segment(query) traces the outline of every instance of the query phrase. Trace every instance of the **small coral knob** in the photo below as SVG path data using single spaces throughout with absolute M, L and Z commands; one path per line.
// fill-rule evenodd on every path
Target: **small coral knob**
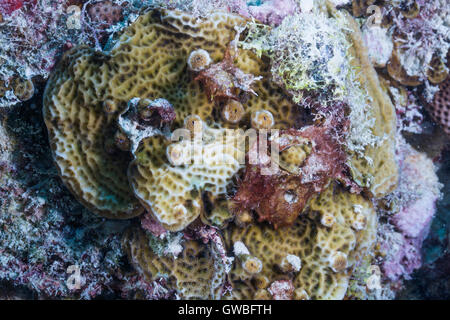
M 353 230 L 354 228 L 357 232 L 358 231 L 365 229 L 367 223 L 367 219 L 362 213 L 358 213 L 357 215 L 356 213 L 355 219 L 352 224 Z
M 211 63 L 211 59 L 208 52 L 202 49 L 197 49 L 199 50 L 192 51 L 189 56 L 187 62 L 189 69 L 193 71 L 198 72 L 204 69 Z
M 166 154 L 167 158 L 170 162 L 172 165 L 177 166 L 188 164 L 190 160 L 190 154 L 188 154 L 187 150 L 180 144 L 172 144 L 166 147 Z
M 322 225 L 328 228 L 332 227 L 335 222 L 335 219 L 333 215 L 327 214 L 322 215 L 322 216 L 320 221 Z
M 34 85 L 31 79 L 27 79 L 15 78 L 12 81 L 12 86 L 14 94 L 18 99 L 22 101 L 26 101 L 32 98 L 33 95 L 35 90 Z
M 345 270 L 347 267 L 347 262 L 348 262 L 346 254 L 340 251 L 338 251 L 331 254 L 329 261 L 331 269 L 335 272 L 339 272 Z
M 280 264 L 280 269 L 284 272 L 299 272 L 301 268 L 301 260 L 298 256 L 290 254 L 287 254 L 282 260 Z
M 203 122 L 199 116 L 195 115 L 191 115 L 187 117 L 186 116 L 184 123 L 184 127 L 190 131 L 194 134 L 202 132 L 203 128 Z
M 298 288 L 294 290 L 294 295 L 293 293 L 294 300 L 310 300 L 310 298 L 308 294 L 304 289 Z
M 186 207 L 182 204 L 180 204 L 176 205 L 173 209 L 175 210 L 173 211 L 175 216 L 185 216 L 187 212 L 187 211 Z
M 272 300 L 272 295 L 270 294 L 268 290 L 264 289 L 260 289 L 256 291 L 254 295 L 254 300 Z
M 108 114 L 112 114 L 118 111 L 118 105 L 116 101 L 108 99 L 109 100 L 104 101 L 103 106 L 104 111 Z
M 224 120 L 230 123 L 238 123 L 242 118 L 245 112 L 243 105 L 238 101 L 234 100 L 231 100 L 223 107 L 222 112 L 222 116 Z
M 427 71 L 426 73 L 429 81 L 434 84 L 438 84 L 444 81 L 447 77 L 448 76 L 448 72 L 445 65 L 441 59 L 436 55 L 434 55 L 431 61 Z
M 246 210 L 242 210 L 237 213 L 235 219 L 235 223 L 240 226 L 243 226 L 251 223 L 252 221 L 253 223 L 253 217 L 250 212 L 249 212 Z
M 253 113 L 251 119 L 251 123 L 253 128 L 258 129 L 268 129 L 272 128 L 275 123 L 272 113 L 266 110 L 260 110 Z
M 259 273 L 262 269 L 262 264 L 261 260 L 256 257 L 248 255 L 243 259 L 242 264 L 242 268 L 248 273 L 252 275 Z
M 256 287 L 260 289 L 265 289 L 269 286 L 270 282 L 270 281 L 267 276 L 261 275 L 256 275 L 253 280 Z

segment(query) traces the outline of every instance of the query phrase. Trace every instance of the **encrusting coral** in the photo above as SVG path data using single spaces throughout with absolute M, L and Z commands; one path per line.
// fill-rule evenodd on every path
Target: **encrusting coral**
M 220 108 L 215 101 L 211 101 L 212 95 L 230 98 L 243 102 L 247 113 L 263 109 L 269 110 L 278 120 L 279 125 L 286 123 L 292 124 L 298 114 L 297 108 L 284 96 L 278 87 L 271 82 L 266 65 L 251 52 L 229 46 L 236 36 L 235 26 L 245 26 L 246 20 L 239 16 L 223 12 L 212 13 L 207 19 L 198 19 L 188 14 L 178 11 L 153 10 L 151 14 L 142 15 L 120 36 L 116 45 L 109 54 L 108 64 L 118 69 L 110 78 L 110 92 L 112 100 L 127 101 L 135 97 L 152 99 L 166 98 L 173 106 L 177 116 L 171 127 L 175 129 L 182 126 L 186 117 L 190 115 L 197 115 L 209 125 L 215 120 L 219 120 L 214 111 Z M 219 70 L 233 85 L 232 92 L 219 94 L 218 88 L 210 87 L 214 78 L 208 77 L 211 68 Z M 202 70 L 196 71 L 189 67 L 189 57 L 196 52 L 207 52 L 212 62 Z M 252 81 L 253 77 L 264 77 L 259 81 Z M 251 92 L 247 94 L 247 89 L 258 93 L 258 97 Z M 206 84 L 204 89 L 200 82 Z M 229 61 L 234 57 L 236 61 Z M 141 32 L 145 28 L 146 33 Z
M 246 21 L 238 16 L 225 13 L 218 13 L 194 22 L 187 14 L 176 11 L 155 10 L 141 17 L 122 34 L 110 52 L 96 53 L 86 47 L 68 51 L 50 80 L 45 93 L 44 114 L 56 160 L 64 180 L 85 204 L 95 212 L 110 217 L 127 218 L 139 213 L 139 208 L 130 192 L 131 188 L 140 201 L 165 228 L 172 231 L 182 230 L 199 217 L 204 209 L 204 192 L 209 193 L 213 200 L 228 193 L 227 186 L 242 167 L 240 160 L 246 151 L 235 147 L 242 134 L 230 134 L 214 122 L 224 121 L 218 115 L 231 119 L 224 110 L 215 114 L 214 109 L 225 109 L 234 104 L 235 113 L 245 113 L 249 116 L 237 115 L 241 120 L 257 129 L 292 128 L 301 125 L 292 114 L 301 110 L 286 98 L 263 70 L 268 66 L 250 51 L 236 47 L 236 26 L 242 26 Z M 252 205 L 243 208 L 257 211 L 261 220 L 267 220 L 277 227 L 298 225 L 297 218 L 313 195 L 325 189 L 331 179 L 344 179 L 346 167 L 346 155 L 340 144 L 339 138 L 331 138 L 334 133 L 343 137 L 347 131 L 348 122 L 344 121 L 345 104 L 336 104 L 331 119 L 325 119 L 322 126 L 313 126 L 282 133 L 280 143 L 289 152 L 281 152 L 281 167 L 291 170 L 280 176 L 267 177 L 275 181 L 271 184 L 280 192 L 268 192 L 274 199 L 252 199 Z M 348 259 L 352 262 L 350 251 L 356 244 L 343 244 L 344 249 L 328 250 L 322 260 L 332 272 L 346 269 Z M 171 142 L 167 134 L 184 127 L 195 139 Z M 371 74 L 371 65 L 367 61 L 363 68 L 369 75 L 360 82 L 364 86 L 377 76 Z M 335 230 L 341 223 L 334 215 L 323 227 Z M 248 203 L 239 191 L 233 199 L 235 203 Z M 390 106 L 379 102 L 373 105 L 374 113 Z M 357 231 L 364 228 L 364 223 L 360 221 L 351 223 Z M 282 213 L 282 202 L 288 202 L 290 214 Z M 326 117 L 327 108 L 315 107 L 315 111 Z M 159 115 L 158 124 L 147 122 L 155 113 Z M 328 297 L 328 293 L 307 293 L 313 297 Z M 137 259 L 135 263 L 145 270 L 150 266 L 142 266 L 143 260 Z M 144 27 L 155 31 L 142 34 L 139 30 Z M 345 293 L 344 287 L 323 290 L 338 290 L 339 294 Z M 246 179 L 239 189 L 247 193 Z M 378 98 L 383 94 L 376 90 L 372 98 Z M 115 140 L 118 150 L 114 151 L 111 140 Z M 388 165 L 390 157 L 384 153 L 384 160 Z M 198 26 L 194 33 L 189 22 Z M 128 165 L 129 186 L 125 179 Z M 240 122 L 227 120 L 224 125 Z M 200 155 L 192 154 L 200 147 Z M 196 157 L 201 156 L 203 161 L 199 164 Z M 265 210 L 264 201 L 268 201 L 269 206 Z M 210 37 L 209 43 L 201 37 Z M 355 54 L 359 61 L 365 59 Z M 247 167 L 247 175 L 253 172 Z M 314 222 L 308 220 L 314 230 Z M 203 135 L 196 140 L 196 134 Z
M 129 100 L 136 97 L 152 99 L 165 98 L 173 105 L 176 115 L 171 126 L 178 128 L 189 114 L 197 115 L 205 121 L 212 121 L 214 105 L 186 69 L 186 62 L 194 48 L 201 47 L 210 51 L 209 55 L 216 60 L 223 54 L 220 49 L 224 44 L 233 40 L 235 35 L 234 26 L 246 22 L 240 17 L 224 13 L 214 15 L 199 24 L 199 34 L 210 35 L 210 41 L 203 40 L 189 29 L 181 18 L 194 19 L 180 12 L 172 11 L 154 11 L 150 14 L 141 16 L 119 39 L 118 43 L 109 54 L 95 53 L 89 48 L 77 48 L 67 53 L 47 85 L 44 102 L 44 113 L 56 159 L 64 181 L 91 210 L 110 217 L 131 217 L 140 212 L 135 200 L 130 193 L 126 180 L 126 168 L 131 159 L 126 153 L 117 152 L 109 154 L 108 138 L 116 128 L 117 115 L 124 111 Z M 261 96 L 244 96 L 247 111 L 267 109 L 277 116 L 278 125 L 293 121 L 294 107 L 269 80 L 257 82 L 254 86 Z M 244 52 L 238 56 L 238 66 L 245 70 L 250 68 L 256 74 L 262 74 L 264 66 L 251 52 Z M 184 33 L 185 37 L 172 36 L 173 29 Z M 118 107 L 118 112 L 109 113 L 110 103 Z M 141 28 L 153 28 L 154 32 L 140 33 Z M 224 25 L 220 31 L 213 28 L 219 23 Z M 157 70 L 156 65 L 168 66 Z M 235 67 L 235 74 L 243 74 Z M 167 45 L 158 46 L 161 41 Z M 102 110 L 105 103 L 108 108 Z M 74 123 L 83 123 L 80 127 Z M 119 136 L 118 141 L 125 140 Z
M 394 189 L 398 178 L 398 169 L 394 159 L 395 139 L 393 139 L 396 127 L 395 110 L 386 92 L 381 88 L 377 74 L 370 61 L 359 26 L 349 13 L 343 10 L 338 10 L 328 1 L 312 11 L 287 17 L 276 29 L 251 23 L 247 36 L 241 43 L 242 47 L 254 50 L 257 54 L 265 54 L 272 60 L 271 67 L 273 80 L 282 86 L 293 96 L 293 100 L 308 107 L 318 103 L 331 108 L 335 103 L 344 101 L 349 107 L 350 128 L 345 143 L 351 157 L 348 162 L 354 179 L 360 186 L 368 187 L 376 197 L 387 194 Z M 318 50 L 310 50 L 311 46 Z M 311 36 L 312 32 L 318 36 Z
M 229 131 L 226 137 L 224 129 L 213 129 L 208 127 L 199 119 L 195 117 L 202 138 L 192 140 L 185 140 L 178 142 L 173 142 L 161 135 L 157 135 L 143 139 L 134 154 L 135 160 L 130 164 L 129 173 L 130 181 L 136 195 L 147 209 L 152 212 L 159 222 L 163 224 L 166 229 L 173 231 L 182 230 L 199 216 L 203 208 L 202 194 L 207 191 L 216 196 L 226 193 L 226 189 L 233 177 L 241 167 L 240 160 L 244 158 L 244 151 L 239 149 L 238 142 L 242 137 L 233 131 Z M 190 121 L 188 116 L 186 123 Z
M 291 280 L 295 289 L 305 290 L 308 296 L 314 299 L 341 299 L 345 296 L 350 275 L 351 268 L 356 266 L 364 255 L 370 252 L 375 241 L 377 222 L 376 213 L 371 202 L 358 195 L 350 194 L 332 184 L 326 191 L 311 201 L 309 213 L 301 215 L 291 227 L 275 229 L 266 224 L 252 224 L 245 227 L 234 226 L 226 229 L 226 240 L 229 246 L 235 245 L 235 256 L 241 261 L 250 254 L 262 261 L 261 271 L 251 274 L 237 263 L 229 275 L 234 287 L 232 294 L 239 298 L 254 299 L 258 289 L 266 289 L 273 282 L 279 280 Z M 331 226 L 323 226 L 317 221 L 326 213 L 332 215 L 336 222 Z M 239 241 L 247 248 L 248 254 L 236 254 L 236 245 Z M 359 219 L 359 214 L 363 217 L 364 223 L 361 227 L 354 227 Z M 283 267 L 287 259 L 291 259 L 293 265 L 287 269 Z M 246 284 L 245 291 L 240 290 L 242 283 Z M 267 278 L 267 281 L 261 282 L 261 278 Z
M 385 90 L 381 86 L 377 73 L 371 64 L 368 56 L 367 49 L 363 44 L 362 35 L 356 23 L 348 13 L 344 13 L 348 22 L 349 27 L 354 31 L 350 34 L 352 41 L 352 45 L 349 51 L 353 57 L 351 63 L 362 71 L 358 76 L 359 81 L 361 82 L 371 98 L 367 101 L 371 106 L 370 111 L 374 119 L 374 124 L 372 130 L 372 134 L 378 139 L 374 144 L 366 146 L 364 152 L 365 157 L 361 157 L 356 155 L 352 158 L 350 166 L 353 171 L 353 177 L 358 183 L 369 186 L 371 191 L 376 198 L 385 195 L 393 190 L 396 186 L 398 178 L 398 169 L 395 159 L 395 138 L 394 140 L 396 126 L 395 109 Z

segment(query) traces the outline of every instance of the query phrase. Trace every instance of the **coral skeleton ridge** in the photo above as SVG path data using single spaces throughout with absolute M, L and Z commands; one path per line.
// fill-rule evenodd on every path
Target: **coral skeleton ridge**
M 391 192 L 395 188 L 398 178 L 398 169 L 395 159 L 395 138 L 396 126 L 395 109 L 386 91 L 381 85 L 377 74 L 369 59 L 367 50 L 362 39 L 362 35 L 357 24 L 347 12 L 346 15 L 348 25 L 353 31 L 350 35 L 352 41 L 352 45 L 349 49 L 353 58 L 350 62 L 361 71 L 358 76 L 359 80 L 368 93 L 369 97 L 366 103 L 371 105 L 370 112 L 375 121 L 372 129 L 372 133 L 377 139 L 374 145 L 369 145 L 365 147 L 364 153 L 366 158 L 356 157 L 352 157 L 350 166 L 353 171 L 353 176 L 355 180 L 363 184 L 367 181 L 371 191 L 375 197 L 381 197 Z

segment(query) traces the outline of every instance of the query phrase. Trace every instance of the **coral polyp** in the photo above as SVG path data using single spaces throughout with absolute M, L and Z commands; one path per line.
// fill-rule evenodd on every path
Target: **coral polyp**
M 197 72 L 201 71 L 208 67 L 211 62 L 211 59 L 208 52 L 202 49 L 198 49 L 190 53 L 189 57 L 187 62 L 188 66 L 192 71 Z
M 426 271 L 443 265 L 448 238 L 441 202 L 446 176 L 437 168 L 448 160 L 449 108 L 450 97 L 448 4 L 444 1 L 226 0 L 125 1 L 121 0 L 6 1 L 0 5 L 0 202 L 0 298 L 18 288 L 37 298 L 87 299 L 98 298 L 150 299 L 289 300 L 393 299 L 409 293 L 400 289 L 420 283 L 413 274 L 425 264 Z

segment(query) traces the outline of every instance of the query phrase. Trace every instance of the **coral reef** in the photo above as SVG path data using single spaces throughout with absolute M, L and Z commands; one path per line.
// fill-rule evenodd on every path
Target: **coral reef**
M 152 296 L 152 284 L 130 275 L 124 263 L 124 254 L 121 244 L 121 235 L 129 223 L 119 223 L 97 217 L 85 209 L 68 191 L 63 185 L 54 166 L 39 109 L 34 98 L 31 105 L 15 107 L 0 113 L 0 158 L 0 229 L 0 275 L 2 298 L 6 287 L 17 296 L 22 291 L 24 299 L 37 298 L 53 299 L 57 298 L 86 299 L 127 295 L 145 289 L 148 297 Z M 69 272 L 71 266 L 80 271 L 79 287 L 69 286 L 68 281 L 73 271 Z
M 448 226 L 442 205 L 442 185 L 436 173 L 448 140 L 448 93 L 449 6 L 442 1 L 238 0 L 134 0 L 7 1 L 0 5 L 0 298 L 90 299 L 105 298 L 136 299 L 264 299 L 286 300 L 333 299 L 389 299 L 418 294 L 415 284 L 427 289 L 427 296 L 437 297 L 436 288 L 448 290 L 448 280 L 436 286 L 432 277 L 443 278 L 448 267 Z M 415 276 L 430 272 L 419 282 Z
M 163 277 L 167 280 L 166 286 L 176 291 L 179 298 L 184 299 L 210 299 L 219 298 L 221 293 L 223 283 L 225 280 L 225 271 L 216 260 L 220 259 L 214 243 L 206 244 L 193 240 L 185 240 L 182 244 L 178 244 L 180 251 L 176 256 L 169 256 L 153 251 L 154 250 L 149 244 L 149 240 L 145 234 L 139 230 L 130 230 L 125 236 L 125 248 L 129 253 L 131 260 L 142 272 L 150 281 Z
M 365 187 L 370 187 L 375 196 L 386 194 L 394 188 L 398 177 L 394 154 L 395 115 L 393 105 L 380 85 L 378 77 L 369 60 L 367 50 L 364 45 L 359 27 L 350 15 L 338 11 L 329 4 L 328 8 L 287 17 L 279 27 L 271 29 L 266 26 L 253 25 L 242 46 L 268 55 L 272 61 L 272 73 L 275 82 L 286 88 L 296 102 L 309 106 L 318 100 L 322 105 L 330 105 L 343 101 L 350 106 L 350 127 L 345 145 L 352 155 L 350 162 L 353 177 L 358 184 Z M 314 91 L 314 97 L 310 97 L 308 91 Z
M 248 165 L 242 182 L 233 199 L 237 211 L 236 215 L 241 215 L 243 211 L 254 210 L 258 215 L 260 221 L 268 220 L 275 228 L 292 224 L 302 211 L 311 196 L 322 191 L 328 184 L 330 180 L 344 175 L 346 156 L 338 141 L 340 134 L 341 138 L 346 130 L 344 115 L 344 105 L 334 105 L 336 116 L 332 116 L 321 126 L 308 126 L 298 130 L 281 131 L 279 138 L 273 138 L 277 143 L 277 148 L 280 152 L 281 157 L 279 165 L 283 170 L 275 174 L 269 175 L 262 173 L 262 168 L 267 165 L 263 155 L 259 155 L 261 159 L 259 163 Z M 254 147 L 250 149 L 249 154 L 256 153 L 256 142 Z

